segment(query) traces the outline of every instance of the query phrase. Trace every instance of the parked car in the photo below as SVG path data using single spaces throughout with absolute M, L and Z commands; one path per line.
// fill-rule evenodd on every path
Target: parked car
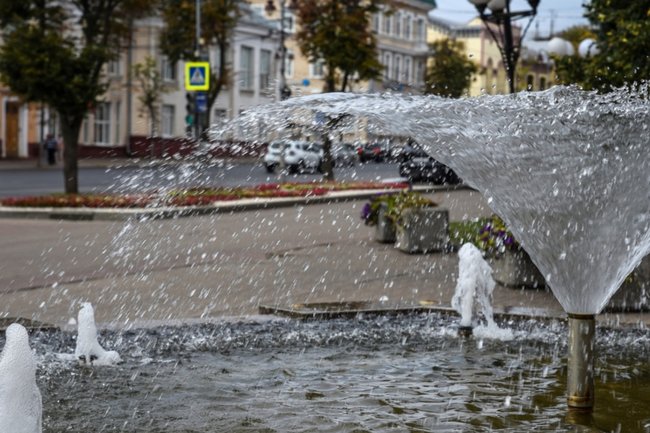
M 399 166 L 399 172 L 400 176 L 407 178 L 410 182 L 425 181 L 431 182 L 435 184 L 457 184 L 462 182 L 453 170 L 440 162 L 429 156 L 425 152 L 424 156 L 413 156 L 402 161 Z
M 357 150 L 359 157 L 360 162 L 364 163 L 369 161 L 382 162 L 385 158 L 387 154 L 386 148 L 379 143 L 369 143 L 359 147 Z
M 290 140 L 284 142 L 284 146 L 282 152 L 282 159 L 286 168 L 291 173 L 295 173 L 307 171 L 315 171 L 320 169 L 323 153 L 322 146 L 317 143 Z
M 348 143 L 341 143 L 339 144 L 333 145 L 331 150 L 333 163 L 334 167 L 352 166 L 356 165 L 356 163 L 360 160 L 354 146 Z
M 268 173 L 272 173 L 282 162 L 282 151 L 284 145 L 282 141 L 275 141 L 268 144 L 266 152 L 263 157 L 263 163 Z

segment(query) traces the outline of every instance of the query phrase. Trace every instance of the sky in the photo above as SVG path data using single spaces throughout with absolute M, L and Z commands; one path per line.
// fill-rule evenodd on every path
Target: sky
M 581 5 L 588 0 L 541 0 L 538 9 L 538 13 L 530 28 L 527 37 L 533 37 L 537 28 L 541 37 L 548 37 L 552 24 L 554 33 L 575 25 L 585 25 L 589 22 L 583 17 L 584 9 Z M 466 23 L 477 15 L 475 7 L 467 0 L 436 0 L 437 8 L 431 14 L 441 18 L 460 23 Z M 526 0 L 511 0 L 511 10 L 526 10 L 531 9 Z M 522 20 L 521 23 L 525 24 L 528 20 Z

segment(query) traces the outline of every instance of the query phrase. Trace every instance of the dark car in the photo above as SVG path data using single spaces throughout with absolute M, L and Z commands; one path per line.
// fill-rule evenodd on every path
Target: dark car
M 386 151 L 385 147 L 378 143 L 370 143 L 365 145 L 364 145 L 357 148 L 357 152 L 359 156 L 359 160 L 363 163 L 368 161 L 381 162 L 386 158 Z
M 441 163 L 420 150 L 419 152 L 414 151 L 410 158 L 405 158 L 399 165 L 399 175 L 406 178 L 411 182 L 424 181 L 431 182 L 435 184 L 456 184 L 461 183 L 461 180 L 452 169 Z

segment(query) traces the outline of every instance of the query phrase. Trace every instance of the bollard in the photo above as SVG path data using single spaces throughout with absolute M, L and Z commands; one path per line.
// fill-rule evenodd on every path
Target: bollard
M 594 402 L 594 353 L 595 319 L 595 315 L 579 314 L 569 314 L 568 366 L 567 389 L 567 402 L 570 410 L 576 410 L 590 412 L 593 410 Z

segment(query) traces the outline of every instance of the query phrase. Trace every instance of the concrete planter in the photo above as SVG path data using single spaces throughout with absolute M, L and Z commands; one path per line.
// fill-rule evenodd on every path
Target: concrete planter
M 447 247 L 449 240 L 449 214 L 447 209 L 435 207 L 423 207 L 421 208 L 409 208 L 403 211 L 396 232 L 396 242 L 395 246 L 402 251 L 409 253 L 437 251 L 443 250 Z
M 605 307 L 604 311 L 611 312 L 621 312 L 646 311 L 650 310 L 650 256 L 646 256 L 637 267 L 624 282 Z
M 489 258 L 489 262 L 493 270 L 493 277 L 495 281 L 507 287 L 520 288 L 544 288 L 546 284 L 543 276 L 531 260 L 528 254 L 524 250 L 514 251 L 507 250 L 505 253 Z
M 381 204 L 378 214 L 378 221 L 375 227 L 375 241 L 382 243 L 394 243 L 396 240 L 396 230 L 394 222 L 386 216 L 386 212 L 387 208 L 385 204 Z

